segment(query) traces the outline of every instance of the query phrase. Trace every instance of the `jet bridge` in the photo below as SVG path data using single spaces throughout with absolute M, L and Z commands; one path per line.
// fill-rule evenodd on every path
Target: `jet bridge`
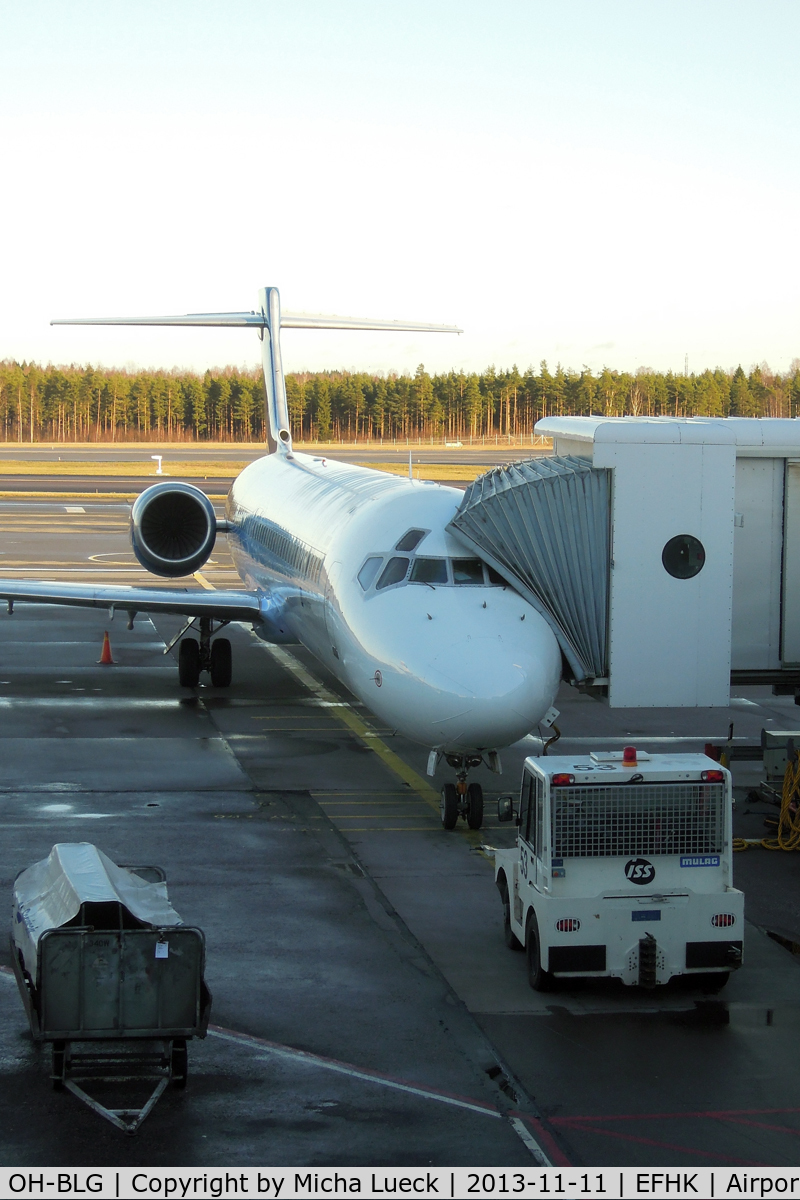
M 529 601 L 552 626 L 575 680 L 603 678 L 607 675 L 607 629 L 609 574 L 611 471 L 594 468 L 582 458 L 556 456 L 528 460 L 497 468 L 478 478 L 467 490 L 459 510 L 447 529 L 488 563 Z
M 561 417 L 539 421 L 536 433 L 552 437 L 555 455 L 493 469 L 470 486 L 448 529 L 520 591 L 554 628 L 573 679 L 606 690 L 612 707 L 712 707 L 729 705 L 731 684 L 767 684 L 800 698 L 800 419 Z

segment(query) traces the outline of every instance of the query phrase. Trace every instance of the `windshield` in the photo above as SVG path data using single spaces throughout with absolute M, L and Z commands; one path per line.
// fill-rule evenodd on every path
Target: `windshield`
M 410 582 L 433 584 L 448 584 L 447 560 L 443 558 L 416 557 L 410 575 Z
M 453 586 L 508 587 L 508 583 L 497 572 L 477 558 L 452 558 L 416 555 L 394 555 L 387 558 L 383 555 L 371 555 L 365 560 L 356 577 L 364 592 L 370 593 L 408 584 L 428 586 L 432 588 Z
M 452 559 L 454 581 L 455 585 L 484 585 L 483 564 L 481 560 L 475 559 Z
M 393 557 L 389 561 L 380 577 L 376 586 L 377 590 L 381 590 L 405 580 L 410 560 L 405 557 Z

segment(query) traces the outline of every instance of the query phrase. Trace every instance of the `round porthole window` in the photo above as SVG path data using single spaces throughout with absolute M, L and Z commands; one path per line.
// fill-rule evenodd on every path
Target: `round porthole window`
M 701 542 L 695 536 L 684 534 L 671 538 L 666 544 L 662 552 L 662 562 L 665 569 L 671 576 L 680 579 L 686 579 L 694 577 L 701 571 L 705 562 L 705 551 Z

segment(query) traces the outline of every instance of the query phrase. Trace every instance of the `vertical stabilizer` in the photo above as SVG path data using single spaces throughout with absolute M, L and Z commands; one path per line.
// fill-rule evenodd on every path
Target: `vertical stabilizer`
M 273 287 L 266 287 L 259 290 L 259 302 L 263 323 L 259 331 L 262 344 L 262 359 L 265 395 L 267 437 L 270 449 L 285 453 L 291 453 L 292 441 L 281 355 L 280 340 L 281 317 L 279 290 Z

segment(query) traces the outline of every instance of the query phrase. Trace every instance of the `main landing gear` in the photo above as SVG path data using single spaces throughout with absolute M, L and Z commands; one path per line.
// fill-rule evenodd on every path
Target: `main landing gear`
M 470 829 L 477 830 L 481 828 L 483 817 L 483 793 L 481 785 L 475 782 L 467 784 L 467 773 L 469 769 L 480 765 L 482 760 L 481 756 L 446 755 L 447 764 L 456 769 L 456 783 L 445 783 L 441 790 L 440 810 L 443 828 L 450 831 L 455 828 L 459 817 L 465 820 Z
M 179 681 L 181 686 L 194 689 L 198 684 L 201 671 L 209 671 L 213 687 L 228 687 L 232 679 L 232 654 L 230 640 L 218 637 L 212 642 L 214 631 L 214 622 L 209 618 L 202 617 L 199 621 L 200 640 L 186 636 L 180 640 L 178 661 Z M 195 622 L 190 622 L 181 633 L 193 626 Z M 229 622 L 223 622 L 218 625 L 219 630 Z

